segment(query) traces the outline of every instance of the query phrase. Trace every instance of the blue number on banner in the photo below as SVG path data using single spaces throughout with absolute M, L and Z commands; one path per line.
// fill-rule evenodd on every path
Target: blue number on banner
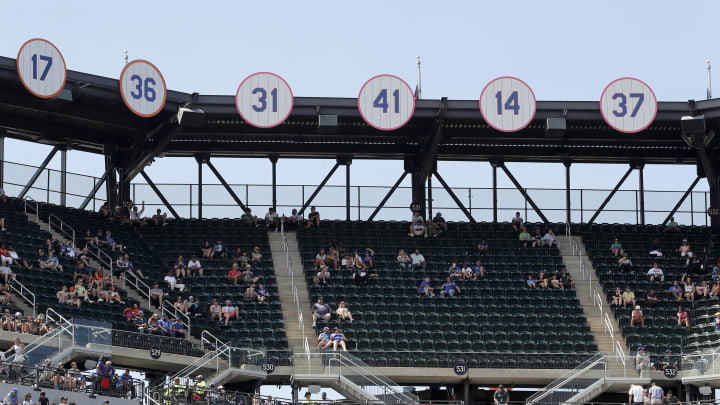
M 637 114 L 644 100 L 644 93 L 631 93 L 629 94 L 631 98 L 637 98 L 638 100 L 631 114 L 631 117 L 635 117 Z
M 620 109 L 620 111 L 613 110 L 613 114 L 617 117 L 623 117 L 626 115 L 627 111 L 627 97 L 622 93 L 615 93 L 612 97 L 613 100 L 620 99 L 618 106 Z
M 388 106 L 387 97 L 387 89 L 382 89 L 374 100 L 373 107 L 377 108 L 381 108 L 383 109 L 383 113 L 387 113 Z
M 153 78 L 147 77 L 149 78 L 146 78 L 144 83 L 145 89 L 144 96 L 145 94 L 145 99 L 150 102 L 154 102 L 156 98 L 156 94 L 155 90 L 149 85 L 151 85 L 155 86 L 156 82 Z
M 395 109 L 395 113 L 399 113 L 399 89 L 396 89 L 393 93 L 394 100 L 395 102 L 395 106 L 394 111 Z
M 47 63 L 41 75 L 40 80 L 44 81 L 46 78 L 52 65 L 52 57 L 40 55 L 39 58 L 42 61 L 46 61 Z M 37 79 L 37 74 L 38 54 L 33 54 L 31 58 L 33 65 L 33 79 Z
M 255 94 L 260 94 L 258 101 L 259 105 L 254 105 L 252 106 L 253 110 L 257 112 L 261 112 L 265 111 L 267 107 L 267 103 L 266 99 L 267 97 L 267 93 L 265 89 L 263 88 L 254 88 L 251 93 L 254 95 Z
M 141 77 L 138 75 L 132 75 L 130 79 L 132 81 L 137 81 L 137 84 L 135 88 L 137 91 L 137 95 L 134 91 L 130 93 L 131 96 L 136 99 L 140 99 L 142 96 L 142 85 L 143 83 Z
M 277 88 L 273 88 L 270 93 L 272 98 L 272 110 L 273 112 L 277 112 Z
M 514 113 L 514 115 L 518 115 L 520 109 L 518 97 L 518 91 L 513 91 L 504 104 L 504 110 L 512 110 Z M 498 91 L 495 96 L 497 101 L 497 114 L 502 115 L 503 106 L 502 99 L 502 91 Z

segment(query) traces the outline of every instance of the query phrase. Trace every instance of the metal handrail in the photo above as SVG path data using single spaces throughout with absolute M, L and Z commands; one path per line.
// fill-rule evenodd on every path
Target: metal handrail
M 63 221 L 59 217 L 54 214 L 50 214 L 48 218 L 48 229 L 51 233 L 53 230 L 53 218 L 55 218 L 61 234 L 65 237 L 70 239 L 72 242 L 72 248 L 75 249 L 76 245 L 75 237 L 76 233 L 74 229 Z
M 223 348 L 229 346 L 229 343 L 224 342 L 215 336 L 207 330 L 203 330 L 201 334 L 201 343 L 207 343 L 212 347 L 217 348 L 221 347 Z
M 88 247 L 88 252 L 99 262 L 104 265 L 107 273 L 103 275 L 112 275 L 113 269 L 113 261 L 112 257 L 98 246 L 89 244 L 85 247 Z
M 39 203 L 29 196 L 27 196 L 23 198 L 24 204 L 24 211 L 27 216 L 28 212 L 28 208 L 33 209 L 34 207 L 35 214 L 39 216 Z M 35 203 L 33 208 L 32 203 Z
M 289 247 L 285 230 L 285 222 L 284 217 L 281 221 L 281 236 L 286 257 L 286 262 L 292 290 L 293 294 L 293 298 L 296 308 L 299 329 L 302 335 L 303 346 L 305 350 L 305 356 L 309 361 L 310 357 L 310 351 L 304 327 L 304 318 L 301 310 L 299 293 L 294 275 L 294 269 L 289 252 Z
M 135 287 L 136 291 L 148 301 L 148 308 L 152 310 L 151 289 L 149 286 L 135 274 L 128 271 L 122 272 L 123 288 L 124 288 L 129 284 L 134 287 Z M 180 321 L 187 330 L 187 335 L 190 335 L 191 331 L 191 318 L 186 314 L 176 308 L 170 303 L 163 299 L 162 303 L 161 312 L 165 313 L 169 313 Z
M 605 357 L 602 353 L 598 353 L 586 361 L 573 370 L 549 384 L 543 391 L 539 391 L 531 396 L 526 401 L 527 404 L 536 404 L 541 403 L 540 400 L 546 397 L 579 376 L 583 373 L 591 369 L 600 363 L 605 363 Z
M 56 322 L 57 326 L 45 334 L 39 337 L 28 345 L 23 354 L 26 361 L 29 359 L 29 355 L 39 347 L 45 347 L 45 344 L 52 341 L 57 338 L 58 340 L 58 350 L 62 350 L 62 338 L 63 334 L 67 333 L 72 337 L 74 345 L 74 324 L 68 320 L 51 308 L 46 309 L 46 319 Z M 14 353 L 12 356 L 14 360 Z
M 9 287 L 13 291 L 21 297 L 31 306 L 33 318 L 35 318 L 36 312 L 36 298 L 35 294 L 22 284 L 21 282 L 14 278 L 10 278 Z M 15 286 L 16 283 L 18 287 Z
M 616 354 L 620 360 L 623 365 L 624 375 L 624 377 L 627 377 L 626 362 L 626 356 L 619 339 L 615 341 Z

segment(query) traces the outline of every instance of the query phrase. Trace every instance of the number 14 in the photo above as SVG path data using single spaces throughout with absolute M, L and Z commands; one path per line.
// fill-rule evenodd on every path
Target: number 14
M 505 110 L 512 110 L 514 113 L 514 115 L 518 115 L 520 108 L 518 98 L 518 91 L 513 91 L 508 98 L 504 104 Z M 497 114 L 502 115 L 503 106 L 502 101 L 502 91 L 498 91 L 495 96 L 497 100 Z

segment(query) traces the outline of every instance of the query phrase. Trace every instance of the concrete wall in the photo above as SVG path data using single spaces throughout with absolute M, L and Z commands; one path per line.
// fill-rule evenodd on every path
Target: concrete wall
M 121 399 L 102 396 L 99 395 L 95 398 L 90 398 L 84 393 L 69 392 L 59 390 L 43 389 L 51 403 L 60 404 L 61 397 L 65 396 L 69 398 L 68 404 L 74 402 L 78 405 L 101 405 L 105 400 L 109 400 L 111 405 L 138 405 L 138 400 Z M 32 398 L 36 403 L 41 391 L 34 391 L 32 387 L 5 383 L 0 383 L 0 394 L 4 397 L 13 388 L 18 388 L 20 403 L 24 400 L 24 396 L 28 393 L 32 393 Z

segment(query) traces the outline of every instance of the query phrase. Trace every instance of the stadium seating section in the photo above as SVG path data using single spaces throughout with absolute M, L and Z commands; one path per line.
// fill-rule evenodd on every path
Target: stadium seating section
M 679 303 L 671 297 L 669 289 L 674 281 L 679 281 L 687 269 L 686 258 L 676 252 L 684 239 L 688 240 L 694 253 L 705 262 L 704 276 L 692 275 L 693 280 L 698 284 L 704 279 L 712 286 L 712 279 L 707 275 L 719 254 L 712 249 L 714 237 L 710 236 L 710 228 L 697 226 L 681 227 L 680 232 L 663 232 L 664 226 L 648 225 L 597 224 L 593 225 L 572 225 L 582 234 L 586 248 L 610 302 L 616 287 L 620 287 L 623 292 L 629 285 L 642 309 L 646 326 L 630 326 L 631 307 L 615 309 L 615 314 L 630 350 L 634 351 L 640 346 L 644 346 L 647 352 L 660 357 L 668 349 L 675 353 L 698 351 L 717 347 L 720 342 L 712 324 L 715 312 L 720 310 L 717 298 L 697 299 L 694 304 L 686 301 Z M 631 259 L 633 272 L 618 272 L 618 259 L 610 252 L 610 246 L 616 237 L 621 243 L 625 253 Z M 678 326 L 676 313 L 679 304 L 688 312 L 692 327 Z M 664 271 L 665 281 L 650 281 L 647 272 L 655 262 Z M 651 308 L 647 307 L 645 298 L 650 289 L 655 289 L 659 297 L 659 304 Z M 664 257 L 649 256 L 649 246 L 657 238 L 660 242 L 660 246 L 664 252 Z
M 359 222 L 325 221 L 319 229 L 299 229 L 298 236 L 312 302 L 321 296 L 335 309 L 339 301 L 346 301 L 355 319 L 353 323 L 337 321 L 335 315 L 328 325 L 332 328 L 339 324 L 351 342 L 350 348 L 370 365 L 385 366 L 448 367 L 458 360 L 465 360 L 470 367 L 499 367 L 572 368 L 598 349 L 573 289 L 530 289 L 525 287 L 526 275 L 543 271 L 551 274 L 564 268 L 557 248 L 522 248 L 517 233 L 507 224 L 487 224 L 449 223 L 449 231 L 437 238 L 412 238 L 407 235 L 409 222 Z M 333 270 L 331 281 L 321 286 L 313 284 L 315 254 L 331 242 L 341 242 L 347 251 L 373 249 L 375 253 L 374 262 L 379 278 L 371 278 L 367 285 L 355 285 L 349 271 Z M 451 298 L 417 296 L 417 289 L 424 276 L 430 276 L 435 288 L 445 281 L 451 261 L 474 263 L 479 258 L 488 270 L 487 278 L 476 280 L 457 281 L 462 293 Z M 411 254 L 417 247 L 428 262 L 426 270 L 404 271 L 399 268 L 396 258 L 400 248 Z M 486 252 L 478 253 L 477 243 L 485 238 L 491 248 Z M 554 230 L 564 233 L 564 224 L 555 224 Z M 574 356 L 559 356 L 558 353 L 579 353 Z M 327 325 L 321 320 L 318 329 Z

